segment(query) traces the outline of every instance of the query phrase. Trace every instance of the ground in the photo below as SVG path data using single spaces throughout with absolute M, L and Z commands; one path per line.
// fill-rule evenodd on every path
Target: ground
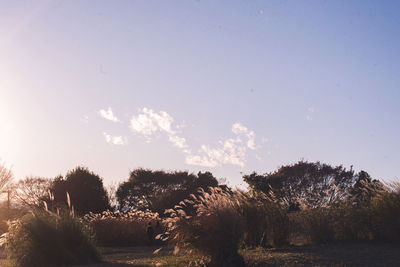
M 267 249 L 261 248 L 242 250 L 239 252 L 243 255 L 248 266 L 400 266 L 400 245 L 386 244 L 333 244 L 327 245 L 293 247 L 278 249 Z M 172 255 L 172 249 L 162 249 L 157 255 L 152 252 L 159 247 L 128 247 L 124 248 L 100 248 L 105 262 L 99 264 L 85 265 L 85 267 L 123 267 L 146 266 L 188 266 L 188 263 L 193 260 L 201 260 L 200 256 L 181 252 L 176 256 Z M 4 264 L 6 260 L 0 261 L 0 265 Z

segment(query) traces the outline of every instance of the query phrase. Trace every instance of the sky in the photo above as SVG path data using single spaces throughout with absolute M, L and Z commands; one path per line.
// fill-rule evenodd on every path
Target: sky
M 129 172 L 139 167 L 166 170 L 209 171 L 232 186 L 243 186 L 242 175 L 255 171 L 262 173 L 273 171 L 280 166 L 301 160 L 316 161 L 367 171 L 372 177 L 391 181 L 399 178 L 400 148 L 399 134 L 400 124 L 400 1 L 392 1 L 97 1 L 4 1 L 0 1 L 0 160 L 12 168 L 16 180 L 29 176 L 54 177 L 82 165 L 99 174 L 106 184 L 121 182 L 129 178 Z

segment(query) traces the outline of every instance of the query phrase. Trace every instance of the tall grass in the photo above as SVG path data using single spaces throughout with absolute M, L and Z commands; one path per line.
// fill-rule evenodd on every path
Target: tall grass
M 211 260 L 208 266 L 244 266 L 244 262 L 242 257 L 238 253 L 240 242 L 243 236 L 244 222 L 244 218 L 240 213 L 238 207 L 240 203 L 232 193 L 223 190 L 219 188 L 211 188 L 209 193 L 201 191 L 199 196 L 191 195 L 191 201 L 194 205 L 197 213 L 193 216 L 188 216 L 183 209 L 187 202 L 183 202 L 172 209 L 166 211 L 170 217 L 164 221 L 169 225 L 167 233 L 170 241 L 176 243 L 176 252 L 180 248 L 190 247 L 210 257 Z
M 116 212 L 106 211 L 98 214 L 90 213 L 84 216 L 82 220 L 87 224 L 88 224 L 98 244 L 104 246 L 141 246 L 149 244 L 149 240 L 146 234 L 146 228 L 149 222 L 151 223 L 155 231 L 155 234 L 159 234 L 163 226 L 160 223 L 158 228 L 156 223 L 161 221 L 158 214 L 148 211 L 143 211 L 132 209 L 126 212 L 114 211 Z
M 35 266 L 40 267 L 60 265 L 89 263 L 99 261 L 100 257 L 91 237 L 89 230 L 79 220 L 75 218 L 68 212 L 58 215 L 43 211 L 37 210 L 12 223 L 11 223 L 6 241 L 6 253 L 12 265 L 18 267 L 30 267 Z
M 296 223 L 300 225 L 300 232 L 306 236 L 308 243 L 326 243 L 334 241 L 368 241 L 391 242 L 396 242 L 400 241 L 400 192 L 398 184 L 394 183 L 383 190 L 380 188 L 374 192 L 370 187 L 366 191 L 372 192 L 371 197 L 364 197 L 362 202 L 354 202 L 354 198 L 329 207 L 304 210 L 292 216 L 292 220 Z
M 238 200 L 240 204 L 239 209 L 245 220 L 245 229 L 244 233 L 243 244 L 248 247 L 262 246 L 266 246 L 268 245 L 276 247 L 284 246 L 289 244 L 290 230 L 290 226 L 291 224 L 287 212 L 287 208 L 279 203 L 273 195 L 268 196 L 261 192 L 252 191 L 248 192 L 237 191 L 235 196 Z

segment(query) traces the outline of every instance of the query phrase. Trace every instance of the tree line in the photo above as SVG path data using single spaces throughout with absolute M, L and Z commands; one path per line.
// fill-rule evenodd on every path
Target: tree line
M 55 210 L 66 207 L 69 198 L 77 214 L 82 215 L 90 212 L 97 213 L 111 209 L 117 209 L 122 210 L 132 208 L 143 210 L 149 210 L 163 214 L 164 210 L 171 208 L 190 196 L 198 194 L 200 188 L 206 191 L 211 187 L 221 187 L 225 190 L 231 190 L 225 185 L 219 185 L 216 177 L 210 172 L 200 172 L 196 174 L 185 171 L 170 171 L 143 169 L 141 168 L 131 171 L 127 180 L 119 184 L 115 190 L 106 190 L 101 177 L 87 168 L 80 166 L 67 172 L 65 176 L 58 176 L 52 179 L 37 177 L 28 177 L 12 184 L 12 173 L 2 165 L 0 165 L 0 193 L 12 190 L 12 199 L 16 205 L 24 207 L 31 207 L 47 205 L 49 209 Z M 355 205 L 361 205 L 370 199 L 374 194 L 384 189 L 384 185 L 378 180 L 372 178 L 366 171 L 355 172 L 351 166 L 349 170 L 341 166 L 334 166 L 317 162 L 300 161 L 293 164 L 285 165 L 272 172 L 261 174 L 254 172 L 243 176 L 243 180 L 248 184 L 250 190 L 259 191 L 272 196 L 291 210 L 327 207 L 345 199 L 353 201 Z M 116 199 L 116 203 L 110 203 L 111 199 Z

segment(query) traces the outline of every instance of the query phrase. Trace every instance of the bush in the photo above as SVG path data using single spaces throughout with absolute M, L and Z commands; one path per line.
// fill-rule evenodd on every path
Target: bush
M 373 233 L 374 239 L 381 241 L 387 241 L 391 242 L 396 241 L 400 241 L 400 193 L 396 192 L 386 192 L 372 199 L 369 207 L 370 211 L 373 228 Z
M 136 246 L 147 245 L 149 244 L 149 240 L 146 234 L 147 223 L 151 222 L 156 234 L 160 234 L 162 226 L 156 227 L 157 224 L 160 220 L 157 213 L 153 213 L 149 211 L 141 211 L 132 209 L 126 212 L 122 212 L 116 211 L 117 212 L 106 211 L 102 213 L 96 214 L 91 213 L 84 216 L 83 220 L 89 225 L 93 233 L 98 244 L 105 246 Z
M 300 232 L 304 235 L 309 243 L 326 243 L 334 241 L 374 241 L 393 242 L 400 241 L 400 194 L 395 192 L 387 192 L 389 191 L 378 194 L 360 206 L 354 205 L 349 202 L 344 202 L 328 208 L 320 208 L 305 210 L 292 215 L 292 219 L 294 223 L 300 225 Z
M 6 241 L 6 253 L 12 265 L 20 267 L 29 267 L 34 266 L 39 267 L 52 266 L 60 264 L 76 264 L 89 263 L 99 261 L 99 254 L 93 243 L 92 239 L 87 228 L 80 222 L 67 213 L 60 216 L 42 211 L 35 211 L 14 222 L 10 225 L 9 232 Z
M 287 212 L 287 209 L 277 203 L 272 202 L 267 204 L 266 208 L 267 214 L 267 231 L 268 241 L 271 246 L 278 247 L 289 245 L 289 241 L 291 225 Z
M 9 210 L 7 207 L 0 204 L 0 235 L 8 231 L 8 226 L 7 221 L 9 220 L 13 220 L 23 215 L 25 211 L 21 209 L 12 207 Z
M 240 202 L 240 209 L 241 213 L 245 219 L 245 226 L 243 242 L 245 246 L 252 247 L 270 245 L 276 247 L 284 246 L 289 244 L 290 227 L 290 223 L 286 208 L 277 202 L 273 197 L 269 197 L 264 193 L 253 191 L 247 192 L 249 193 L 238 192 L 236 197 Z
M 211 260 L 208 266 L 244 266 L 243 258 L 238 254 L 238 250 L 240 242 L 243 236 L 243 230 L 244 222 L 238 208 L 240 204 L 232 194 L 219 188 L 211 188 L 209 193 L 202 191 L 198 197 L 192 195 L 192 200 L 195 204 L 197 212 L 194 216 L 187 216 L 182 206 L 177 206 L 173 209 L 167 210 L 171 217 L 166 220 L 169 226 L 168 230 L 169 238 L 172 242 L 176 242 L 177 248 L 190 246 L 203 254 L 209 256 Z M 183 201 L 180 205 L 186 205 Z
M 264 202 L 261 198 L 264 194 L 252 191 L 248 194 L 242 193 L 240 210 L 245 222 L 244 227 L 243 245 L 246 247 L 266 246 L 267 242 L 266 242 L 268 222 Z
M 315 208 L 301 211 L 297 214 L 296 218 L 302 229 L 308 242 L 313 243 L 326 243 L 334 240 L 334 226 L 333 228 L 334 217 L 331 212 L 331 208 Z

